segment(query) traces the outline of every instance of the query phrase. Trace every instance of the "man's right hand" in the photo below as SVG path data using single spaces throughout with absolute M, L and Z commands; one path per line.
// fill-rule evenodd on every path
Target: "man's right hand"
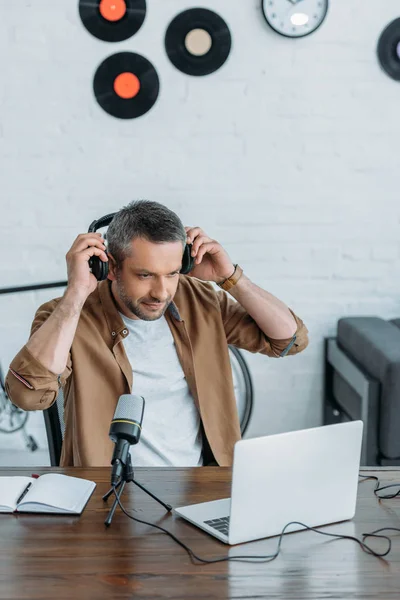
M 68 289 L 78 295 L 85 300 L 96 288 L 98 282 L 96 278 L 90 271 L 88 260 L 93 256 L 97 256 L 104 261 L 108 260 L 105 250 L 104 240 L 101 234 L 93 232 L 78 235 L 71 247 L 66 256 L 68 279 Z

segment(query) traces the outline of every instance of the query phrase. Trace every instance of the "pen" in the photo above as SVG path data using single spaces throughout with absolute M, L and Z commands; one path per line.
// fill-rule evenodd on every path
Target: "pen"
M 20 496 L 17 501 L 17 506 L 20 503 L 27 493 L 32 484 L 30 481 Z

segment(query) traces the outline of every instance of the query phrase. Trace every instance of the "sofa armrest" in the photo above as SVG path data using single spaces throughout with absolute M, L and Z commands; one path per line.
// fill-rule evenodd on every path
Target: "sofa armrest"
M 391 319 L 390 318 L 389 323 L 391 323 L 396 326 L 396 327 L 400 329 L 400 318 L 394 318 L 396 319 Z
M 338 320 L 337 337 L 338 344 L 350 355 L 369 373 L 380 381 L 385 377 L 389 365 L 398 365 L 400 369 L 400 329 L 389 322 L 378 317 L 349 317 Z
M 400 457 L 400 437 L 398 433 L 400 429 L 400 329 L 393 324 L 378 317 L 347 317 L 339 320 L 337 334 L 338 345 L 357 363 L 368 373 L 381 383 L 381 396 L 379 422 L 379 444 L 382 454 L 388 458 L 395 458 Z

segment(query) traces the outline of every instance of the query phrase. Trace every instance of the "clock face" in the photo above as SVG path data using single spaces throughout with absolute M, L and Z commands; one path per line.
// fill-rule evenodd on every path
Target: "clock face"
M 324 20 L 327 13 L 328 5 L 328 0 L 262 0 L 262 7 L 264 16 L 268 24 L 277 32 L 282 35 L 290 37 L 301 37 L 309 34 L 316 30 Z

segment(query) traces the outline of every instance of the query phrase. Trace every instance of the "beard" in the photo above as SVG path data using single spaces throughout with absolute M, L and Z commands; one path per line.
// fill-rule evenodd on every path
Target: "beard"
M 173 299 L 169 298 L 165 303 L 160 303 L 160 309 L 151 309 L 142 303 L 147 302 L 157 304 L 157 300 L 151 298 L 141 299 L 135 301 L 127 294 L 119 273 L 116 274 L 117 291 L 120 299 L 126 308 L 139 319 L 147 321 L 152 321 L 160 319 L 164 314 Z

